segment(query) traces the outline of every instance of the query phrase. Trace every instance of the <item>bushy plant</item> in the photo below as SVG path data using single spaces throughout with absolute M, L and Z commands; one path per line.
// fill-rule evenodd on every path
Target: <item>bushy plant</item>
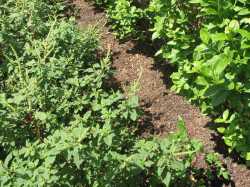
M 200 26 L 201 19 L 196 17 L 196 15 L 199 11 L 198 7 L 191 4 L 187 0 L 173 1 L 151 0 L 149 6 L 146 10 L 145 10 L 150 20 L 151 24 L 152 40 L 158 39 L 163 40 L 163 44 L 157 53 L 157 55 L 161 55 L 165 59 L 171 60 L 171 63 L 176 63 L 181 64 L 183 60 L 192 56 L 192 51 L 197 43 L 197 31 L 199 30 Z
M 122 127 L 115 127 L 110 124 L 105 124 L 101 127 L 100 124 L 91 124 L 88 122 L 93 121 L 90 113 L 86 113 L 83 118 L 79 118 L 72 122 L 71 126 L 56 131 L 42 142 L 27 143 L 23 148 L 11 152 L 0 166 L 1 184 L 5 186 L 20 186 L 24 185 L 29 186 L 63 185 L 72 186 L 139 186 L 143 184 L 158 186 L 158 185 L 171 186 L 175 184 L 188 184 L 188 171 L 190 167 L 193 156 L 200 148 L 200 144 L 196 141 L 190 141 L 182 122 L 179 123 L 180 131 L 164 139 L 140 140 L 130 142 L 134 139 L 127 140 L 128 132 Z
M 105 7 L 108 19 L 111 26 L 112 30 L 118 39 L 122 40 L 135 38 L 139 38 L 141 35 L 138 28 L 139 27 L 139 23 L 144 16 L 143 12 L 140 8 L 136 7 L 134 1 L 130 0 L 122 0 L 114 1 L 112 0 L 108 1 L 104 1 L 94 0 L 95 4 L 100 7 L 100 6 Z
M 107 13 L 108 16 L 111 21 L 112 28 L 118 38 L 121 39 L 132 38 L 137 37 L 138 33 L 137 27 L 138 21 L 142 18 L 143 14 L 143 12 L 131 3 L 133 2 L 131 1 L 124 0 L 120 0 L 118 1 L 114 1 L 114 3 L 110 4 Z
M 204 112 L 211 114 L 217 118 L 214 122 L 225 124 L 217 130 L 223 134 L 224 142 L 230 147 L 230 151 L 234 149 L 241 153 L 241 156 L 247 160 L 250 159 L 249 155 L 250 150 L 248 137 L 250 133 L 248 126 L 249 122 L 248 117 L 249 106 L 248 71 L 249 67 L 248 63 L 249 59 L 249 22 L 248 17 L 250 4 L 246 1 L 239 1 L 236 3 L 233 1 L 222 1 L 218 4 L 210 2 L 200 1 L 198 5 L 203 8 L 200 14 L 204 20 L 203 27 L 200 31 L 200 35 L 201 43 L 193 50 L 193 57 L 186 61 L 185 65 L 179 68 L 178 72 L 172 75 L 173 81 L 175 85 L 174 90 L 187 94 L 192 101 L 198 102 Z
M 0 41 L 1 47 L 0 66 L 0 186 L 132 186 L 149 185 L 156 186 L 163 185 L 168 186 L 178 182 L 187 183 L 192 160 L 196 153 L 201 148 L 201 144 L 197 141 L 189 139 L 183 121 L 179 121 L 179 131 L 163 139 L 153 138 L 143 139 L 137 136 L 137 120 L 140 114 L 138 97 L 133 94 L 126 98 L 120 91 L 115 91 L 106 87 L 105 81 L 110 75 L 110 65 L 109 56 L 100 60 L 96 54 L 99 49 L 98 35 L 96 29 L 91 29 L 81 33 L 73 19 L 68 20 L 62 17 L 61 13 L 65 7 L 62 1 L 18 0 L 1 0 L 0 9 Z

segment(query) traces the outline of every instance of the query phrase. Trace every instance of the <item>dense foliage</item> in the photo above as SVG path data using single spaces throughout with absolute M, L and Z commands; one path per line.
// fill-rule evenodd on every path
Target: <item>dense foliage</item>
M 140 1 L 145 6 L 141 7 L 137 0 L 123 0 L 111 1 L 104 1 L 108 16 L 112 24 L 119 25 L 119 29 L 113 26 L 114 31 L 122 37 L 138 37 L 144 39 L 136 33 L 150 33 L 152 40 L 159 40 L 162 45 L 156 55 L 160 55 L 169 61 L 177 67 L 177 71 L 173 73 L 171 77 L 173 81 L 173 90 L 186 96 L 193 102 L 199 105 L 204 113 L 214 116 L 216 122 L 221 126 L 217 130 L 223 134 L 223 138 L 230 151 L 235 150 L 240 153 L 243 158 L 250 161 L 250 130 L 249 126 L 250 122 L 249 118 L 250 106 L 250 79 L 249 72 L 250 68 L 249 64 L 250 52 L 250 2 L 247 0 L 163 0 Z M 119 16 L 115 16 L 118 4 L 129 4 L 130 8 L 126 6 L 120 11 Z M 143 28 L 134 27 L 143 21 L 150 28 L 146 30 L 138 30 Z M 124 22 L 128 24 L 124 29 L 122 26 Z M 120 12 L 127 12 L 121 16 Z M 135 16 L 135 11 L 140 13 Z M 133 13 L 126 10 L 133 10 Z
M 0 186 L 138 186 L 153 186 L 189 183 L 189 170 L 194 156 L 201 147 L 199 142 L 189 139 L 183 121 L 178 122 L 179 131 L 162 139 L 154 138 L 141 139 L 136 133 L 137 122 L 140 112 L 138 106 L 138 98 L 131 93 L 126 99 L 120 92 L 106 87 L 105 82 L 110 76 L 110 67 L 109 54 L 106 58 L 98 59 L 99 44 L 97 31 L 92 29 L 81 32 L 77 27 L 73 18 L 69 20 L 63 17 L 65 6 L 64 1 L 36 0 L 0 0 L 0 101 Z

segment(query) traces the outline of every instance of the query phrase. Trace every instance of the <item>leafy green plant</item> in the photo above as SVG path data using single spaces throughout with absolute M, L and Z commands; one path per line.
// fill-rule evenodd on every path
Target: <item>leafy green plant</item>
M 204 165 L 206 165 L 206 166 L 202 168 L 198 167 L 194 167 L 191 171 L 191 178 L 193 182 L 190 186 L 199 187 L 208 187 L 219 186 L 230 185 L 231 181 L 231 177 L 230 173 L 227 168 L 226 164 L 221 160 L 218 153 L 208 152 L 210 153 L 205 153 L 204 155 L 200 155 L 204 160 Z
M 161 56 L 166 59 L 171 60 L 171 63 L 175 63 L 181 64 L 184 59 L 192 56 L 192 51 L 197 43 L 197 30 L 199 30 L 201 22 L 201 19 L 196 17 L 200 9 L 192 4 L 185 0 L 174 1 L 168 0 L 169 1 L 157 0 L 151 0 L 149 6 L 145 11 L 146 11 L 151 23 L 152 40 L 159 39 L 164 40 L 163 44 L 157 54 Z
M 187 62 L 183 67 L 179 68 L 178 72 L 173 74 L 172 77 L 175 84 L 174 90 L 183 92 L 188 94 L 191 100 L 199 103 L 204 112 L 214 115 L 216 119 L 215 122 L 225 124 L 217 130 L 222 133 L 226 144 L 230 147 L 230 151 L 233 149 L 237 150 L 244 159 L 249 160 L 249 142 L 248 137 L 249 133 L 248 122 L 248 114 L 249 109 L 248 104 L 249 96 L 248 91 L 248 73 L 249 49 L 248 45 L 249 39 L 249 24 L 246 17 L 249 13 L 247 8 L 249 3 L 242 1 L 236 3 L 229 1 L 221 1 L 221 6 L 200 1 L 200 6 L 204 7 L 202 14 L 207 17 L 209 21 L 200 32 L 201 44 L 196 47 L 194 51 L 192 60 Z M 218 7 L 211 13 L 212 7 Z M 215 19 L 216 16 L 221 19 Z
M 138 20 L 140 20 L 143 15 L 143 12 L 139 9 L 136 6 L 132 5 L 132 1 L 124 0 L 117 0 L 119 1 L 115 1 L 111 4 L 109 6 L 107 10 L 107 14 L 112 24 L 112 28 L 118 38 L 121 39 L 132 38 L 138 36 L 137 28 Z
M 219 158 L 218 154 L 214 153 L 210 153 L 206 155 L 206 159 L 205 157 L 207 163 L 210 168 L 209 172 L 213 172 L 209 174 L 207 174 L 211 177 L 214 177 L 211 175 L 213 175 L 212 173 L 214 172 L 216 176 L 224 180 L 229 181 L 230 179 L 230 174 L 229 172 L 225 167 L 222 162 Z
M 191 166 L 192 159 L 201 148 L 201 144 L 197 141 L 189 138 L 182 119 L 179 123 L 179 131 L 162 139 L 152 138 L 143 139 L 137 136 L 137 121 L 140 116 L 139 99 L 133 94 L 129 94 L 126 99 L 121 92 L 106 88 L 105 81 L 110 75 L 110 67 L 109 54 L 100 60 L 96 54 L 99 49 L 98 31 L 91 29 L 81 33 L 76 24 L 74 18 L 66 19 L 61 14 L 65 7 L 63 1 L 20 0 L 1 0 L 0 9 L 0 42 L 1 46 L 0 69 L 0 186 L 7 186 L 139 186 L 145 184 L 153 186 L 165 185 L 170 186 L 177 182 L 188 183 L 188 171 Z
M 102 128 L 85 124 L 84 120 L 88 121 L 88 117 L 92 116 L 88 114 L 81 118 L 77 119 L 72 126 L 57 131 L 51 136 L 45 139 L 43 143 L 36 142 L 31 144 L 28 142 L 24 148 L 15 151 L 8 155 L 4 163 L 1 164 L 0 171 L 2 177 L 1 184 L 6 186 L 11 185 L 19 186 L 26 185 L 30 186 L 35 185 L 39 186 L 60 184 L 63 185 L 81 185 L 83 182 L 92 186 L 119 186 L 140 185 L 147 181 L 152 185 L 157 186 L 163 184 L 171 187 L 174 183 L 187 182 L 187 171 L 191 164 L 191 161 L 196 152 L 200 149 L 200 144 L 196 141 L 190 141 L 187 137 L 183 122 L 179 122 L 180 132 L 162 140 L 141 140 L 136 142 L 130 151 L 123 146 L 126 146 L 125 142 L 118 138 L 118 134 L 114 135 L 109 125 L 104 125 Z M 123 133 L 119 135 L 124 137 Z M 80 127 L 79 122 L 82 124 Z

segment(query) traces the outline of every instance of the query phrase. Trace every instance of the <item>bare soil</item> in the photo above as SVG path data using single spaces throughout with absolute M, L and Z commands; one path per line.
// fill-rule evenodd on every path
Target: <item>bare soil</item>
M 110 31 L 107 25 L 107 20 L 103 11 L 97 9 L 88 2 L 81 0 L 74 0 L 75 5 L 80 9 L 78 21 L 80 28 L 85 28 L 91 26 L 95 26 L 99 28 L 101 36 L 102 47 L 107 50 L 111 50 L 113 58 L 113 63 L 112 65 L 116 72 L 113 81 L 123 89 L 126 90 L 127 87 L 135 81 L 139 82 L 140 87 L 139 94 L 141 106 L 145 113 L 141 121 L 141 127 L 142 135 L 145 136 L 155 134 L 162 136 L 166 135 L 176 129 L 176 125 L 179 117 L 183 118 L 186 124 L 190 136 L 198 139 L 203 142 L 205 151 L 215 151 L 220 153 L 232 176 L 233 183 L 228 186 L 245 187 L 250 187 L 250 170 L 243 164 L 241 164 L 241 160 L 233 155 L 228 155 L 225 147 L 219 135 L 213 130 L 213 124 L 210 118 L 202 114 L 198 108 L 188 103 L 184 97 L 177 95 L 170 90 L 171 84 L 169 77 L 173 69 L 172 67 L 165 62 L 165 63 L 156 62 L 154 58 L 154 51 L 153 47 L 146 44 L 142 44 L 131 41 L 124 43 L 120 43 Z M 203 168 L 204 160 L 202 155 L 197 158 L 196 165 Z

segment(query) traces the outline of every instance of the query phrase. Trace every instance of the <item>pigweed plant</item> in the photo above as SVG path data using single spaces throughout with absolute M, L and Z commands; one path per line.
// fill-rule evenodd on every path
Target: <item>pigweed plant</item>
M 196 153 L 201 148 L 201 144 L 197 141 L 189 139 L 183 121 L 179 121 L 179 131 L 162 139 L 154 138 L 143 139 L 137 136 L 137 120 L 140 116 L 140 111 L 138 107 L 138 98 L 133 93 L 126 97 L 119 91 L 108 90 L 105 81 L 111 76 L 109 56 L 101 59 L 96 55 L 99 49 L 98 32 L 94 29 L 87 29 L 83 33 L 79 30 L 73 18 L 64 18 L 62 13 L 66 4 L 61 0 L 56 1 L 44 0 L 0 0 L 0 154 L 0 186 L 6 186 L 97 186 L 103 187 L 118 186 L 172 186 L 178 183 L 187 184 L 192 160 Z

